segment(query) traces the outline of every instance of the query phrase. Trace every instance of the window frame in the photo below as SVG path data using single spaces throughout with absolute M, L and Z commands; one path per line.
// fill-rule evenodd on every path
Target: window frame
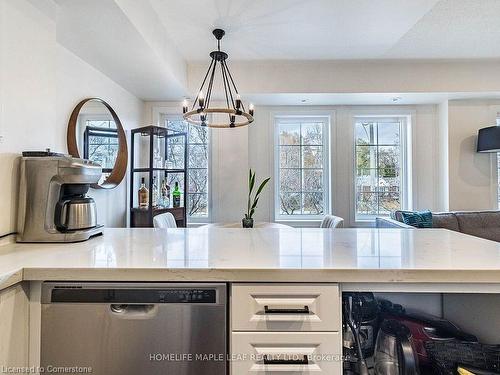
M 320 221 L 331 212 L 331 183 L 330 179 L 331 173 L 330 148 L 331 115 L 323 112 L 319 113 L 312 113 L 303 112 L 299 113 L 275 113 L 272 115 L 273 123 L 273 148 L 274 162 L 273 171 L 274 187 L 273 191 L 274 199 L 274 210 L 273 217 L 276 222 L 311 222 Z M 294 215 L 281 215 L 280 198 L 280 160 L 279 127 L 281 121 L 301 123 L 307 122 L 309 120 L 322 120 L 323 124 L 322 144 L 323 150 L 322 166 L 323 176 L 323 205 L 324 209 L 322 214 L 314 215 L 306 215 L 302 214 Z M 297 169 L 303 169 L 302 167 Z
M 105 128 L 86 126 L 84 133 L 84 142 L 83 140 L 84 145 L 83 150 L 84 148 L 83 157 L 85 159 L 89 159 L 89 152 L 90 148 L 89 137 L 93 136 L 96 137 L 107 138 L 111 138 L 118 139 L 118 129 L 109 128 Z M 104 173 L 111 173 L 113 170 L 113 168 L 104 168 L 103 166 L 102 171 Z M 103 134 L 94 134 L 94 132 L 105 133 Z M 117 148 L 119 148 L 119 144 L 117 142 Z
M 86 125 L 87 121 L 103 121 L 114 122 L 114 120 L 109 114 L 99 113 L 94 114 L 90 113 L 86 113 L 78 116 L 79 129 L 80 133 L 83 129 L 83 137 L 79 142 L 81 147 L 80 150 L 83 150 L 83 157 L 88 160 L 88 141 L 89 131 L 87 130 L 94 131 L 103 130 L 103 131 L 116 133 L 116 138 L 118 137 L 117 132 L 116 125 L 115 123 L 115 128 L 111 128 L 88 126 Z M 103 168 L 102 171 L 104 173 L 111 173 L 113 168 Z M 110 136 L 102 135 L 102 137 L 109 138 L 115 138 L 114 136 Z
M 394 122 L 395 118 L 401 122 L 400 135 L 401 175 L 401 187 L 400 192 L 401 210 L 412 210 L 412 194 L 411 183 L 412 179 L 411 156 L 411 115 L 395 114 L 357 114 L 353 116 L 352 125 L 352 171 L 351 175 L 352 181 L 352 196 L 351 203 L 352 207 L 351 211 L 353 219 L 355 225 L 369 225 L 374 223 L 377 217 L 389 217 L 389 215 L 378 214 L 370 215 L 363 215 L 361 218 L 357 213 L 356 197 L 357 193 L 356 189 L 357 171 L 356 138 L 356 123 L 360 121 L 369 122 Z
M 211 222 L 213 214 L 212 195 L 212 151 L 211 147 L 212 143 L 212 132 L 207 128 L 208 133 L 207 162 L 207 172 L 208 176 L 207 191 L 207 203 L 208 215 L 200 217 L 191 217 L 186 211 L 186 215 L 188 224 L 200 224 L 207 223 Z M 184 121 L 183 116 L 176 112 L 166 111 L 158 112 L 158 122 L 159 126 L 164 126 L 165 120 L 172 121 Z M 189 179 L 189 166 L 187 163 L 186 168 L 186 179 Z M 189 150 L 189 133 L 188 136 L 188 141 L 187 145 Z M 185 193 L 189 195 L 188 191 Z M 185 161 L 188 163 L 188 160 Z

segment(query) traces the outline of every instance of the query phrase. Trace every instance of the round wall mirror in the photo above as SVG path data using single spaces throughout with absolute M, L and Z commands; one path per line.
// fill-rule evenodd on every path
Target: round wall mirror
M 128 152 L 126 138 L 122 125 L 117 115 L 111 106 L 103 100 L 98 98 L 87 98 L 78 103 L 72 113 L 68 124 L 67 135 L 67 143 L 68 151 L 71 156 L 90 160 L 101 165 L 103 173 L 99 183 L 91 187 L 110 189 L 116 187 L 123 179 L 126 173 L 128 158 Z

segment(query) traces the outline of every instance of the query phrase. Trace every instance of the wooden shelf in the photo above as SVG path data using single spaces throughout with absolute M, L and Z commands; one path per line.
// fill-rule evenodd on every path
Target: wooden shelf
M 152 227 L 152 218 L 157 215 L 164 213 L 169 212 L 173 215 L 176 221 L 178 227 L 186 227 L 185 218 L 185 207 L 171 207 L 167 208 L 163 207 L 153 207 L 152 214 L 148 208 L 131 207 L 131 213 L 130 218 L 132 227 Z

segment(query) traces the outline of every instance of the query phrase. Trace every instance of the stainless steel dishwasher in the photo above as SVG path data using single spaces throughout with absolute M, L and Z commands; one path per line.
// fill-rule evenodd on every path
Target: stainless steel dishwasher
M 86 283 L 44 282 L 42 288 L 41 356 L 41 368 L 66 368 L 73 371 L 88 367 L 93 375 L 136 375 L 140 374 L 211 375 L 227 375 L 227 311 L 226 307 L 227 289 L 226 284 L 125 283 Z

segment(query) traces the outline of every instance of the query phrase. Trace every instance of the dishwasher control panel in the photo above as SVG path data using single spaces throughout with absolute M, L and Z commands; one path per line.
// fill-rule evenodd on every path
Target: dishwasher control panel
M 169 285 L 168 287 L 142 286 L 138 286 L 114 285 L 106 287 L 89 283 L 84 285 L 77 285 L 55 284 L 46 286 L 42 294 L 42 303 L 101 303 L 120 304 L 124 303 L 131 304 L 160 304 L 167 303 L 202 304 L 216 304 L 225 303 L 225 298 L 221 298 L 222 290 L 220 285 L 212 287 L 198 286 L 187 287 L 184 285 L 178 287 Z
M 179 290 L 171 289 L 158 291 L 158 302 L 163 303 L 188 303 L 192 302 L 199 303 L 216 303 L 216 290 L 212 289 L 184 289 L 186 290 L 178 289 Z

